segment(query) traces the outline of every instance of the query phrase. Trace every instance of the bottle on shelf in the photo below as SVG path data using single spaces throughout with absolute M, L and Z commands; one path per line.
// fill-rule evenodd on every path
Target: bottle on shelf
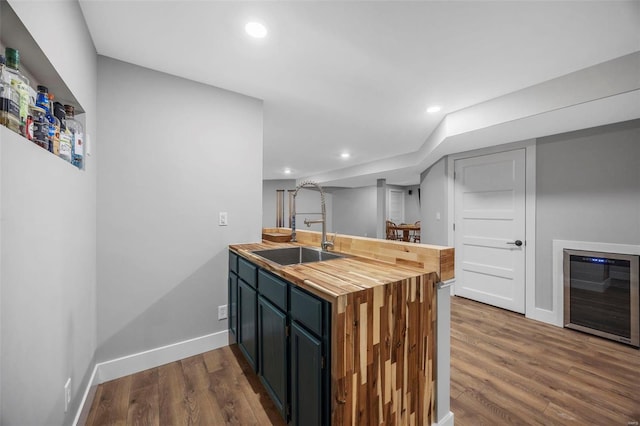
M 84 169 L 84 138 L 83 127 L 81 123 L 75 119 L 75 108 L 71 105 L 65 105 L 66 121 L 66 125 L 72 134 L 72 164 L 73 164 L 80 169 Z
M 30 81 L 19 70 L 20 63 L 19 50 L 8 47 L 5 49 L 6 63 L 6 78 L 9 83 L 19 95 L 19 111 L 21 124 L 20 127 L 20 133 L 24 136 L 26 136 L 26 122 L 29 114 L 30 96 Z
M 60 120 L 55 116 L 54 103 L 54 95 L 49 92 L 49 111 L 51 116 L 50 120 L 50 124 L 49 135 L 52 141 L 52 152 L 57 156 L 59 156 L 59 148 L 60 126 Z
M 49 143 L 48 142 L 48 134 L 49 128 L 47 119 L 45 117 L 45 110 L 38 106 L 32 104 L 29 108 L 29 113 L 26 125 L 26 137 L 34 142 L 41 147 L 48 150 Z
M 59 157 L 71 163 L 72 161 L 72 135 L 67 125 L 66 118 L 65 108 L 62 104 L 58 102 L 54 102 L 54 114 L 60 122 L 59 145 Z
M 41 85 L 37 86 L 38 93 L 36 99 L 36 103 L 35 107 L 31 107 L 34 129 L 34 140 L 37 144 L 53 153 L 53 143 L 50 130 L 51 130 L 51 115 L 49 109 L 48 87 Z
M 6 75 L 6 61 L 4 56 L 0 55 L 0 125 L 4 125 L 13 131 L 19 133 L 20 131 L 20 95 L 11 85 L 10 80 Z

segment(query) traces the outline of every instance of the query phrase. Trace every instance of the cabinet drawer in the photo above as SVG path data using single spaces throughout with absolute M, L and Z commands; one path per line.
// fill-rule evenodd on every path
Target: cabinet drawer
M 322 335 L 322 301 L 314 296 L 307 293 L 302 290 L 292 286 L 291 289 L 290 311 L 291 315 L 294 319 L 308 328 L 309 330 L 318 335 Z
M 258 281 L 259 293 L 262 295 L 276 306 L 284 311 L 287 311 L 287 283 L 275 276 L 262 270 L 259 270 L 258 275 Z
M 238 270 L 238 257 L 234 252 L 230 251 L 229 252 L 229 270 L 237 274 Z
M 242 258 L 238 258 L 238 274 L 241 279 L 249 285 L 256 289 L 257 280 L 256 275 L 257 277 L 257 267 L 250 262 Z

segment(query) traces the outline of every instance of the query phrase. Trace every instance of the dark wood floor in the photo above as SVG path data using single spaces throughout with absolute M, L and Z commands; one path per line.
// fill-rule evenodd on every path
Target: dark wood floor
M 455 425 L 630 425 L 640 421 L 640 351 L 627 346 L 578 332 L 547 325 L 526 319 L 520 315 L 454 296 L 452 300 L 451 408 L 455 415 Z M 102 384 L 98 388 L 86 425 L 155 425 L 160 426 L 237 424 L 242 425 L 284 425 L 259 380 L 252 372 L 238 350 L 233 345 Z

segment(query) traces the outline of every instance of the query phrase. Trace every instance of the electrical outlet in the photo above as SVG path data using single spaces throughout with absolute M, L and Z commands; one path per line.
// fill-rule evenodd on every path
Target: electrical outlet
M 219 226 L 226 226 L 228 225 L 227 216 L 227 212 L 219 212 Z
M 71 401 L 71 378 L 69 377 L 66 382 L 64 386 L 64 412 L 67 412 Z
M 222 320 L 227 319 L 227 305 L 222 305 L 218 306 L 218 320 Z

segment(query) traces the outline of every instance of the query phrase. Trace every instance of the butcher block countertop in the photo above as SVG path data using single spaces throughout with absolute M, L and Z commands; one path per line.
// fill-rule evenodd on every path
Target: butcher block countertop
M 332 301 L 341 296 L 434 272 L 438 275 L 438 282 L 453 277 L 453 249 L 444 247 L 343 235 L 336 235 L 334 249 L 329 250 L 347 257 L 325 261 L 283 266 L 252 253 L 253 251 L 297 246 L 305 246 L 319 249 L 320 234 L 312 231 L 297 231 L 297 243 L 286 243 L 264 240 L 259 243 L 238 244 L 230 245 L 231 250 L 263 268 L 327 300 Z M 285 228 L 267 229 L 263 234 L 285 234 L 289 230 Z

